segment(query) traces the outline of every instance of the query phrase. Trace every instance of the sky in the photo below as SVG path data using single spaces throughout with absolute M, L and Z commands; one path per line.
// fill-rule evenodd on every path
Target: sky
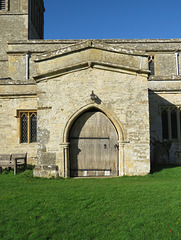
M 45 8 L 45 39 L 144 39 L 148 38 L 155 39 L 181 38 L 181 0 L 44 0 Z

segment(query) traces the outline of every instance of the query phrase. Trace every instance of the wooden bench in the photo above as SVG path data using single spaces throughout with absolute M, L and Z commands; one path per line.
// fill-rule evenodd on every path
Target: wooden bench
M 18 166 L 23 166 L 24 168 L 24 170 L 26 170 L 27 164 L 27 153 L 23 154 L 0 154 L 0 175 L 2 172 L 2 168 L 7 168 L 9 169 L 14 168 L 14 175 L 18 174 L 17 173 L 17 170 Z

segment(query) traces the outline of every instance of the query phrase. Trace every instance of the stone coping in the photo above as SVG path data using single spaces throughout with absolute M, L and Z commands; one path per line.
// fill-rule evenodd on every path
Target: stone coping
M 174 39 L 89 39 L 91 41 L 97 41 L 111 44 L 118 43 L 116 44 L 123 43 L 181 43 L 181 38 L 178 38 Z M 49 44 L 56 43 L 66 43 L 64 44 L 70 43 L 74 44 L 74 43 L 83 41 L 87 41 L 88 39 L 35 39 L 31 40 L 23 40 L 9 41 L 8 44 L 33 44 L 31 43 L 37 44 L 42 43 L 46 44 L 51 43 Z
M 147 58 L 148 54 L 144 51 L 140 50 L 136 50 L 129 48 L 125 48 L 117 46 L 112 46 L 109 44 L 104 43 L 100 41 L 89 40 L 82 42 L 78 43 L 62 48 L 59 50 L 52 51 L 43 53 L 43 54 L 37 56 L 35 60 L 35 62 L 41 61 L 53 58 L 66 54 L 82 50 L 89 48 L 93 48 L 107 51 L 114 52 L 122 54 L 132 55 L 141 56 L 146 56 Z

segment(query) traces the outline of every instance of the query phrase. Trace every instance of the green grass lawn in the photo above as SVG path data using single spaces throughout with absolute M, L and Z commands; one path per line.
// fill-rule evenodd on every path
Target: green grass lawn
M 12 172 L 0 175 L 0 240 L 9 239 L 15 240 L 24 239 L 41 240 L 52 239 L 89 240 L 93 239 L 104 240 L 127 240 L 141 240 L 145 239 L 150 240 L 154 239 L 161 240 L 173 239 L 177 240 L 181 239 L 181 167 L 176 167 L 167 169 L 142 177 L 125 177 L 94 179 L 41 179 L 32 177 L 32 171 L 29 170 L 14 176 Z

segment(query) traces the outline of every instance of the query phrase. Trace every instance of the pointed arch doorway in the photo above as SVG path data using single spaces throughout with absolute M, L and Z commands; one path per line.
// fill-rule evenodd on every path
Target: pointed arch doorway
M 85 177 L 108 176 L 119 176 L 118 157 L 118 135 L 117 131 L 115 127 L 109 118 L 101 111 L 97 109 L 92 108 L 81 115 L 76 119 L 72 126 L 69 134 L 70 150 L 70 177 Z

